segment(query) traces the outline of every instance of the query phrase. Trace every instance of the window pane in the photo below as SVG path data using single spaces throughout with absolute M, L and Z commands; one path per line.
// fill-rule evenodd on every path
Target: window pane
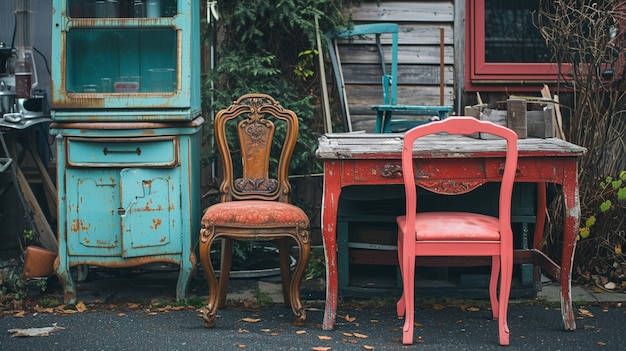
M 533 21 L 539 6 L 539 0 L 485 0 L 485 62 L 496 63 L 504 62 L 519 63 L 550 63 L 551 54 Z

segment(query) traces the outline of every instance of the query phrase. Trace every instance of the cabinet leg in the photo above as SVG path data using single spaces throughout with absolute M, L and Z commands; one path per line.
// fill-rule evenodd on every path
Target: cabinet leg
M 185 299 L 187 289 L 194 272 L 197 264 L 197 260 L 195 254 L 191 253 L 188 261 L 184 260 L 181 261 L 180 266 L 179 278 L 178 279 L 176 291 L 176 298 L 178 302 Z
M 55 273 L 57 277 L 61 283 L 63 287 L 64 293 L 64 303 L 69 304 L 76 304 L 76 292 L 74 283 L 72 278 L 70 274 L 69 267 L 66 260 L 61 257 L 63 255 L 58 255 L 55 261 Z

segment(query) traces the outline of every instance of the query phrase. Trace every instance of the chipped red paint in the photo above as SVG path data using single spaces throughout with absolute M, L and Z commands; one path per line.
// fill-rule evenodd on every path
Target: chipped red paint
M 326 301 L 323 330 L 334 329 L 338 296 L 337 245 L 336 241 L 338 202 L 342 188 L 351 185 L 370 185 L 403 184 L 402 175 L 388 170 L 395 170 L 400 163 L 402 139 L 393 134 L 363 134 L 356 135 L 334 134 L 322 136 L 319 140 L 319 145 L 316 155 L 324 160 L 324 179 L 322 211 L 322 231 L 326 263 Z M 516 181 L 537 183 L 541 186 L 550 183 L 560 184 L 565 205 L 563 243 L 560 267 L 545 254 L 536 248 L 529 250 L 515 250 L 515 263 L 529 263 L 540 264 L 561 284 L 561 306 L 565 330 L 576 329 L 571 300 L 571 269 L 580 214 L 578 191 L 578 158 L 586 152 L 585 148 L 557 139 L 547 139 L 522 139 L 518 141 L 519 157 Z M 495 179 L 501 167 L 503 150 L 499 145 L 500 140 L 483 140 L 464 137 L 451 139 L 444 135 L 437 135 L 421 144 L 414 144 L 414 153 L 416 160 L 416 175 L 428 182 L 429 177 L 452 182 L 484 183 Z M 540 199 L 536 218 L 544 218 L 545 199 Z M 445 163 L 448 170 L 444 172 L 437 166 Z M 538 196 L 545 196 L 545 192 L 538 191 Z

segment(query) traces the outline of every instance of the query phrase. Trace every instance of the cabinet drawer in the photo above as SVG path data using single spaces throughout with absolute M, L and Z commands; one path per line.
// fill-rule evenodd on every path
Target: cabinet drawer
M 143 138 L 139 139 L 135 138 L 82 138 L 68 137 L 66 139 L 67 165 L 78 167 L 82 166 L 95 167 L 118 167 L 141 166 L 172 167 L 178 165 L 178 142 L 176 137 Z

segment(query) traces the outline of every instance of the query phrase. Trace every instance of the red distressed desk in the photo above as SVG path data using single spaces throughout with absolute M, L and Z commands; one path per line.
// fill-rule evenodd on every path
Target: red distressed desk
M 565 330 L 575 330 L 575 324 L 571 301 L 571 269 L 580 218 L 580 208 L 578 192 L 578 158 L 586 152 L 585 148 L 555 138 L 543 139 L 529 139 L 519 139 L 518 146 L 519 150 L 518 171 L 515 181 L 538 183 L 537 225 L 532 249 L 515 251 L 515 263 L 531 263 L 544 268 L 545 272 L 561 284 L 561 306 Z M 322 232 L 326 258 L 326 304 L 323 325 L 324 330 L 334 329 L 338 296 L 337 245 L 337 215 L 339 199 L 343 187 L 354 185 L 373 185 L 402 184 L 401 163 L 402 134 L 397 134 L 340 133 L 320 136 L 316 156 L 324 160 L 324 180 L 322 218 Z M 414 157 L 423 160 L 416 164 L 416 177 L 421 178 L 420 186 L 433 191 L 442 193 L 457 189 L 475 188 L 484 183 L 494 180 L 503 167 L 505 143 L 500 140 L 485 140 L 462 136 L 434 135 L 414 143 Z M 564 205 L 564 219 L 563 246 L 559 265 L 540 250 L 545 218 L 545 183 L 553 183 L 561 186 Z M 432 189 L 430 179 L 448 179 L 448 189 Z M 431 262 L 416 262 L 431 265 L 438 259 L 442 266 L 446 266 L 444 258 L 426 258 Z M 449 171 L 442 171 L 444 163 Z

